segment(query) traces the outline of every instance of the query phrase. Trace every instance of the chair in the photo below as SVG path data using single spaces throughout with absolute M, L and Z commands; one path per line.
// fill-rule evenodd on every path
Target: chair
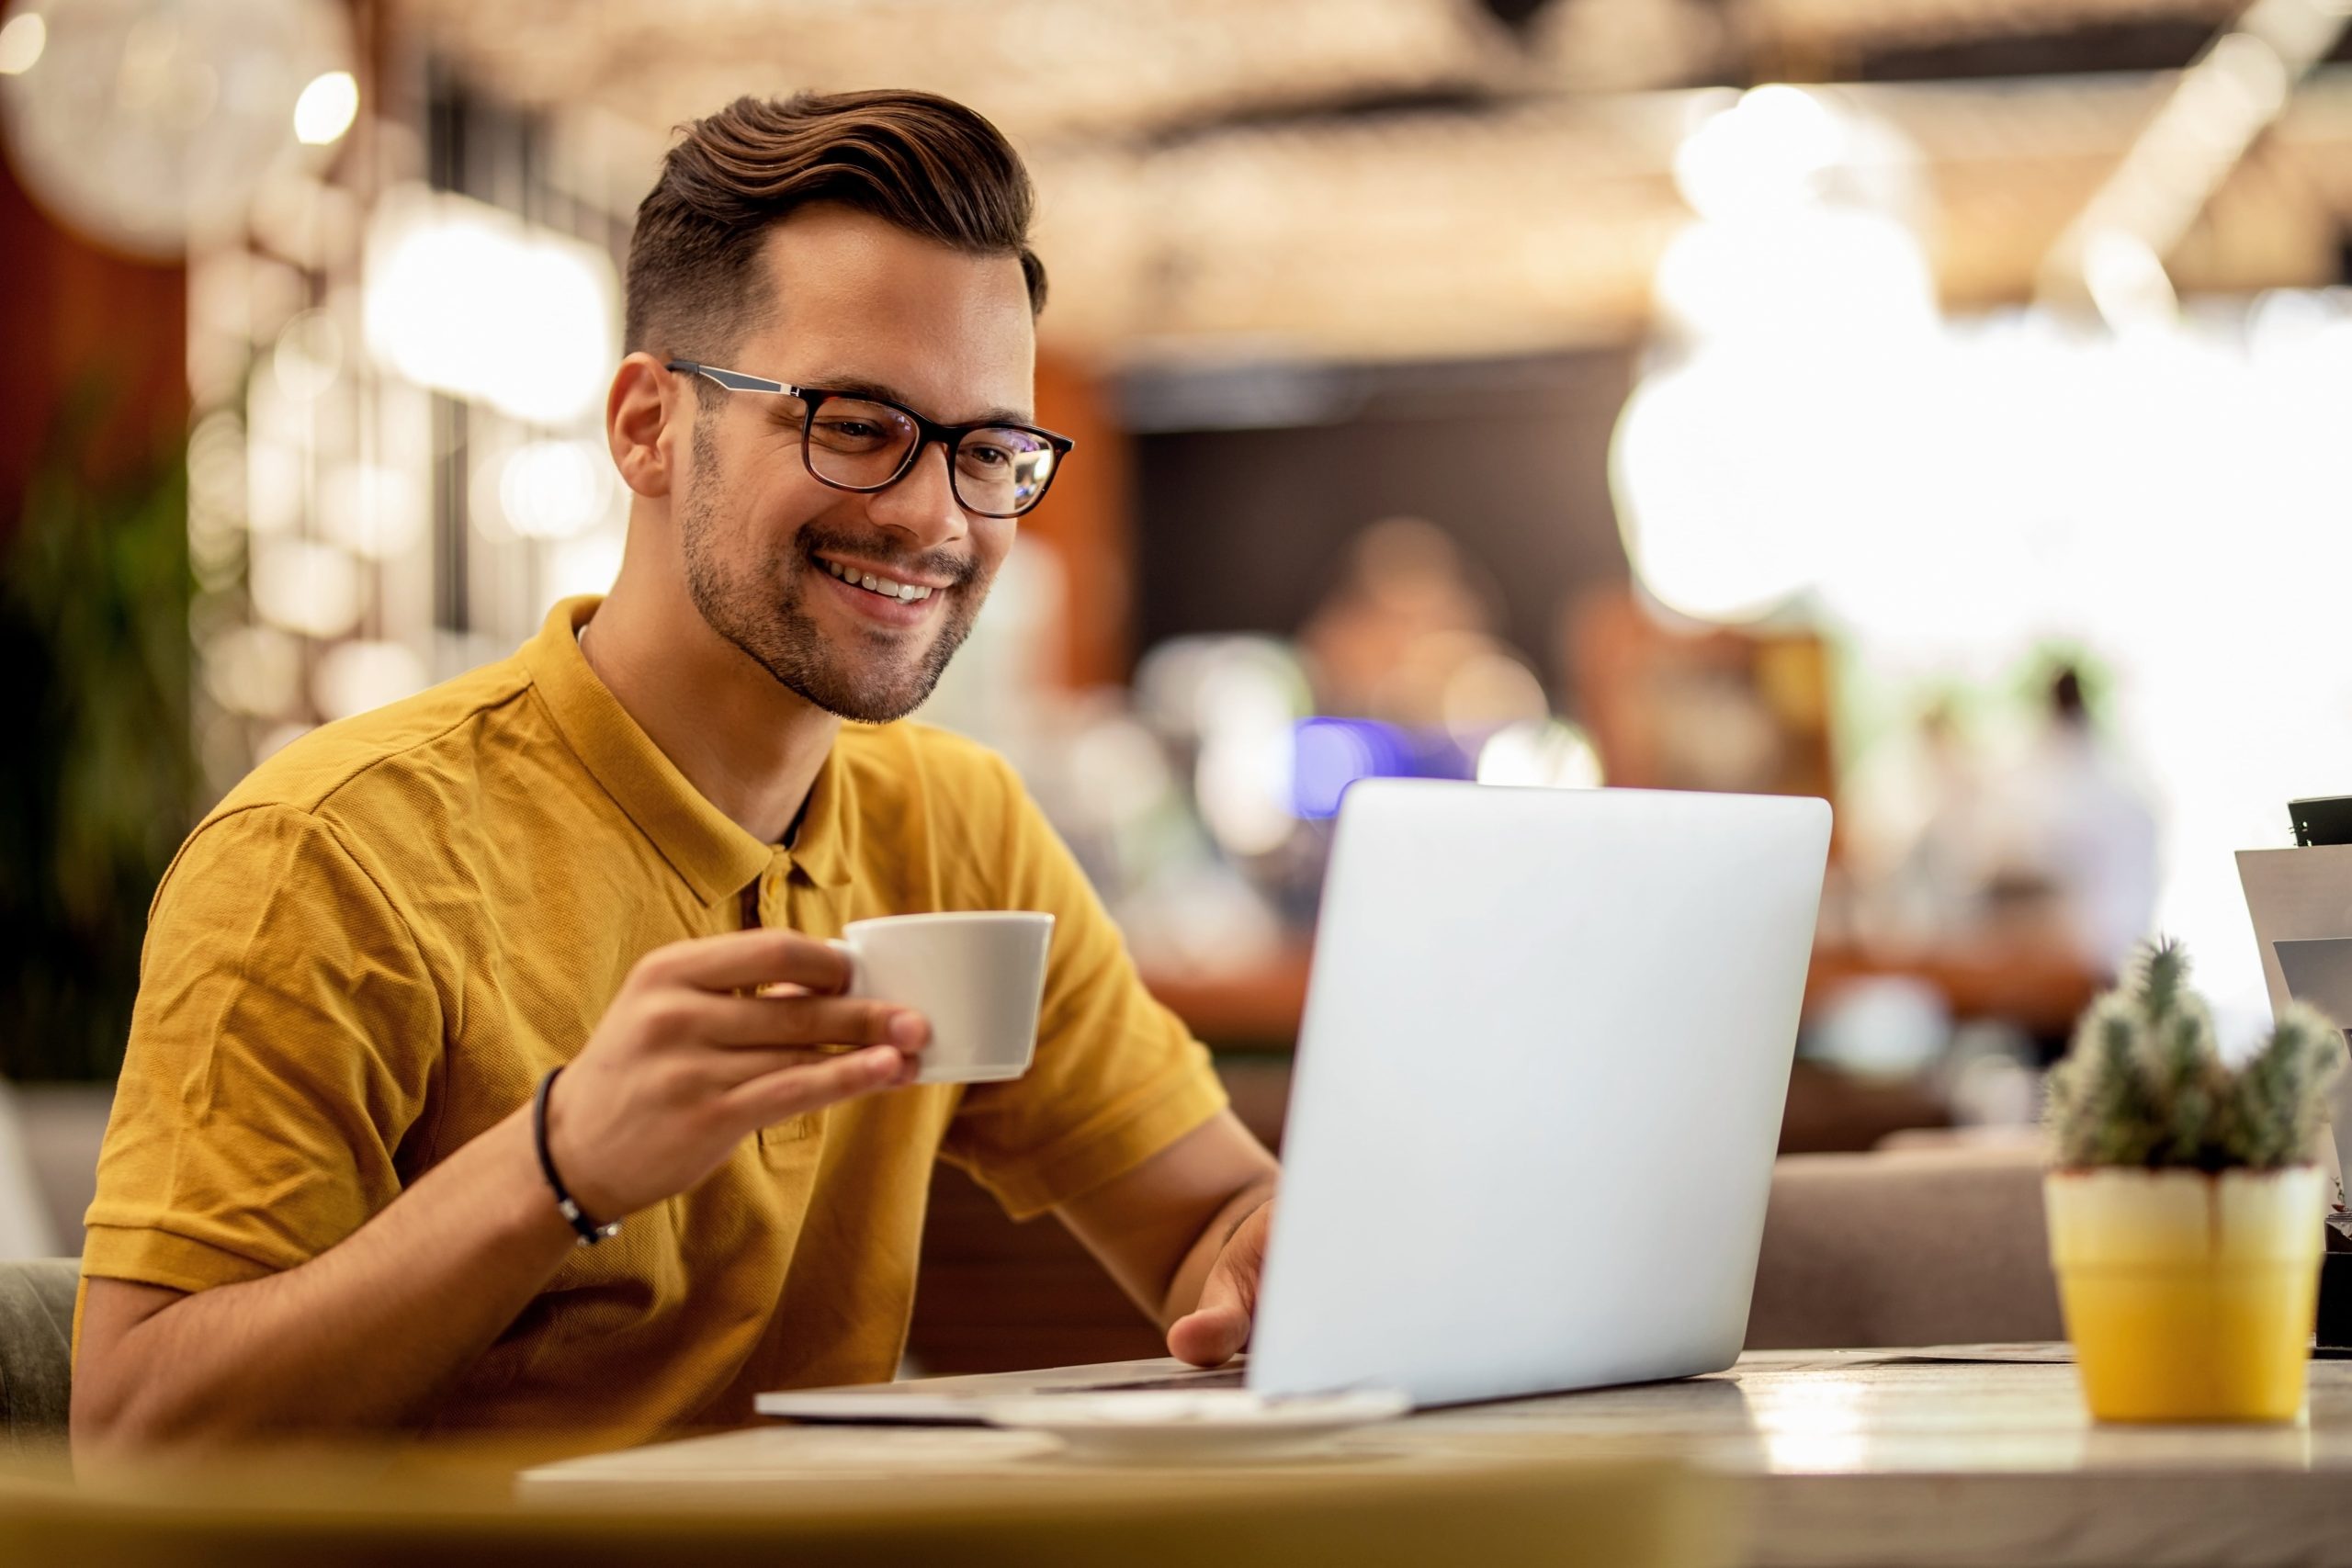
M 50 1258 L 65 1250 L 55 1233 L 45 1201 L 40 1174 L 28 1135 L 28 1117 L 17 1092 L 7 1083 L 0 1080 L 0 1258 Z M 95 1168 L 95 1146 L 91 1162 Z
M 62 1451 L 67 1429 L 72 1366 L 71 1335 L 79 1269 L 76 1259 L 0 1260 L 0 1459 L 52 1456 Z
M 1775 1167 L 1747 1337 L 1748 1348 L 1855 1348 L 2061 1339 L 2064 1335 L 2053 1276 L 2049 1266 L 2041 1195 L 2043 1156 L 2037 1145 L 2006 1148 L 1887 1148 L 1871 1154 L 1784 1156 Z

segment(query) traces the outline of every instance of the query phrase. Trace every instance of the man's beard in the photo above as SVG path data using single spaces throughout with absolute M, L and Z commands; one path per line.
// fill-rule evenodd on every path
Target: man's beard
M 987 585 L 973 562 L 943 554 L 905 558 L 884 543 L 811 522 L 775 545 L 749 575 L 733 570 L 725 558 L 718 535 L 723 493 L 716 440 L 707 420 L 697 420 L 694 435 L 695 483 L 679 516 L 688 592 L 708 626 L 770 672 L 779 683 L 826 712 L 856 722 L 882 724 L 904 717 L 925 701 L 969 630 Z M 824 570 L 813 558 L 822 548 L 883 564 L 896 561 L 908 575 L 951 581 L 930 647 L 909 659 L 893 640 L 878 636 L 865 658 L 829 640 L 805 611 L 805 586 L 809 576 Z

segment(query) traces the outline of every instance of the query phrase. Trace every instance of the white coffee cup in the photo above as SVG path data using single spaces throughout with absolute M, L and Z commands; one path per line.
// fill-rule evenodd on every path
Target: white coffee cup
M 849 922 L 836 945 L 853 961 L 850 996 L 884 1000 L 913 1009 L 930 1021 L 932 1039 L 921 1054 L 918 1083 L 989 1082 L 1019 1078 L 1032 1063 L 1054 915 L 1024 911 L 954 911 L 876 918 Z

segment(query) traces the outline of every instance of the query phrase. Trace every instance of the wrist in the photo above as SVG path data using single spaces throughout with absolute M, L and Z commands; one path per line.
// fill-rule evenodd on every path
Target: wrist
M 616 1224 L 634 1209 L 598 1179 L 597 1163 L 585 1142 L 577 1097 L 583 1086 L 560 1067 L 539 1082 L 532 1108 L 533 1156 L 543 1193 L 582 1239 Z M 567 1199 L 574 1213 L 562 1212 Z
M 483 1143 L 495 1145 L 498 1172 L 496 1190 L 502 1196 L 502 1231 L 517 1245 L 560 1247 L 576 1244 L 576 1236 L 557 1208 L 537 1159 L 530 1106 L 527 1101 L 483 1135 Z

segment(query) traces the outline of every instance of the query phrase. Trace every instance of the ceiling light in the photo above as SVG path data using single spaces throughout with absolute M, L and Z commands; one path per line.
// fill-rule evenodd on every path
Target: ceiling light
M 28 11 L 19 14 L 0 28 L 0 75 L 20 75 L 30 70 L 40 59 L 47 42 L 46 22 L 38 12 Z
M 354 75 L 345 70 L 324 73 L 311 80 L 300 94 L 294 107 L 293 122 L 298 140 L 307 145 L 329 145 L 341 139 L 355 122 L 359 104 L 359 91 Z

